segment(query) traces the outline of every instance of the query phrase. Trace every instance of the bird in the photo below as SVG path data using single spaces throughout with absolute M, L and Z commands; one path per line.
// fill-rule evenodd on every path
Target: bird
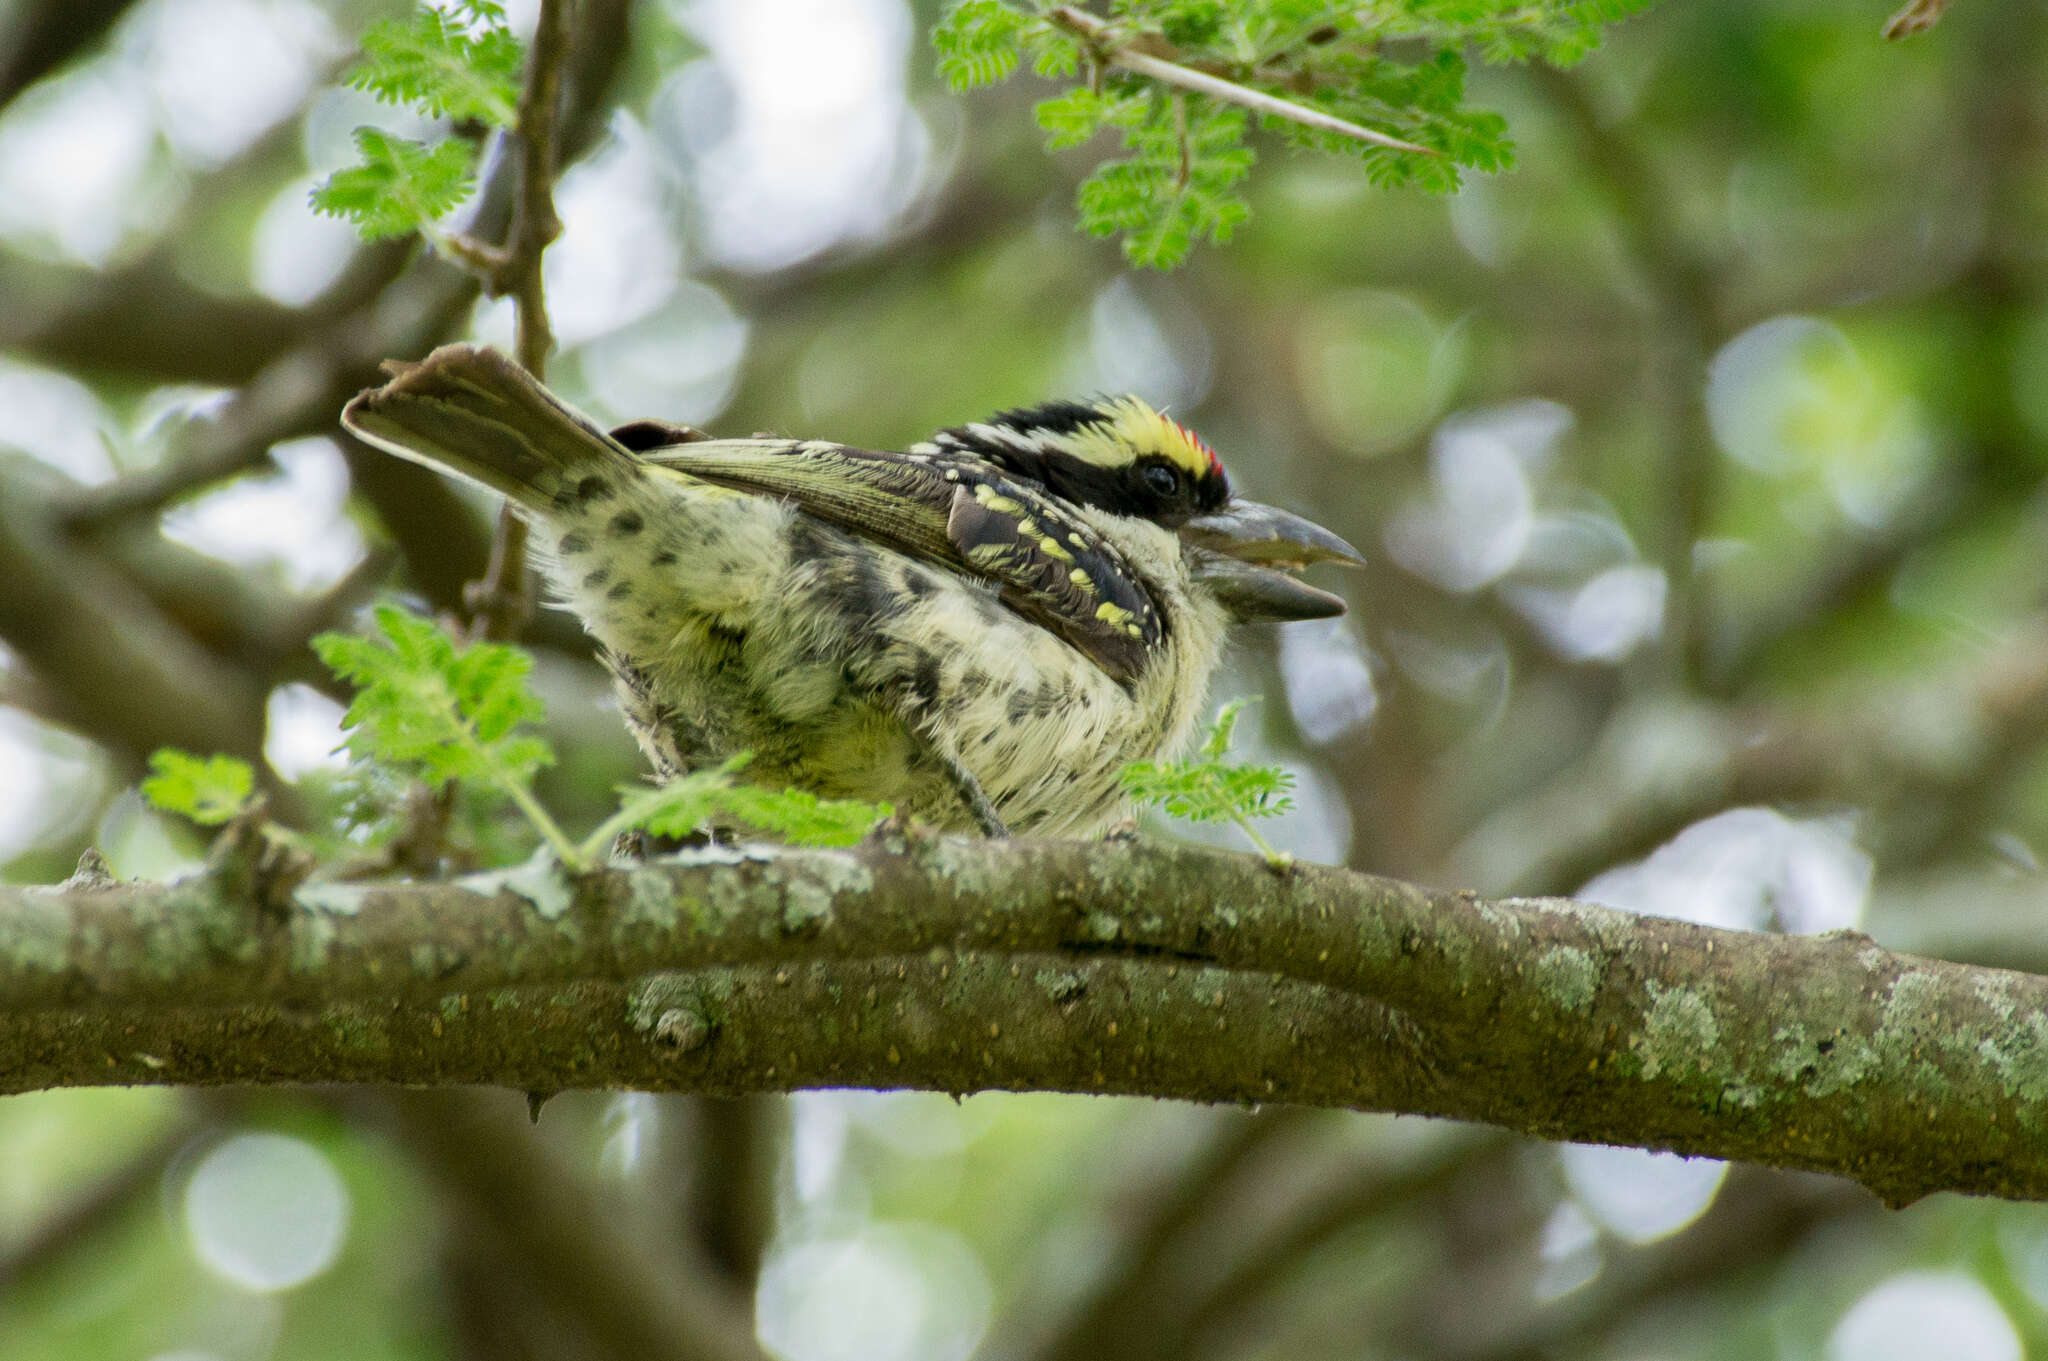
M 1170 759 L 1192 734 L 1233 624 L 1339 616 L 1345 601 L 1298 578 L 1314 562 L 1364 563 L 1356 548 L 1307 519 L 1236 496 L 1217 454 L 1193 432 L 1134 395 L 1050 402 L 948 429 L 898 452 L 778 436 L 723 440 L 657 420 L 604 429 L 494 348 L 454 343 L 417 362 L 386 365 L 393 377 L 347 402 L 341 424 L 370 445 L 505 495 L 531 525 L 531 545 L 554 602 L 578 615 L 612 675 L 628 725 L 660 779 L 750 751 L 749 781 L 880 802 L 942 830 L 1053 836 L 1097 832 L 1127 811 L 1119 773 L 1131 762 Z

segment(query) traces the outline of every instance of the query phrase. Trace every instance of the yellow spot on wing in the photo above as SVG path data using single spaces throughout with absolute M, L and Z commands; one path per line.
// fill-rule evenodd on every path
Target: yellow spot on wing
M 1025 507 L 1015 499 L 1002 495 L 986 484 L 977 483 L 972 490 L 977 502 L 987 509 L 1004 514 L 1020 514 Z
M 1099 620 L 1120 627 L 1126 627 L 1133 618 L 1132 612 L 1112 602 L 1104 601 L 1096 608 L 1095 617 Z
M 1086 570 L 1076 567 L 1069 572 L 1069 579 L 1073 584 L 1090 594 L 1094 594 L 1096 589 L 1095 584 Z

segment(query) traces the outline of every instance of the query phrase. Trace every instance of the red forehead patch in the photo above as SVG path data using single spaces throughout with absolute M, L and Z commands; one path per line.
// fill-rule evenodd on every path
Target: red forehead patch
M 1174 421 L 1174 428 L 1196 449 L 1207 456 L 1209 472 L 1220 477 L 1224 474 L 1220 461 L 1214 450 L 1196 433 L 1181 423 Z

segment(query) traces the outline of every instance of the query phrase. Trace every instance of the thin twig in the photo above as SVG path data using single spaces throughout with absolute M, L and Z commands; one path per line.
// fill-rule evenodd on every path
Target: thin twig
M 1119 44 L 1108 36 L 1109 25 L 1099 18 L 1071 6 L 1058 6 L 1045 15 L 1053 25 L 1082 40 L 1097 63 L 1117 66 L 1134 74 L 1310 128 L 1330 132 L 1386 148 L 1434 157 L 1441 153 L 1303 105 Z
M 511 141 L 520 149 L 520 176 L 513 217 L 500 263 L 487 282 L 492 294 L 513 297 L 517 318 L 516 354 L 519 362 L 539 379 L 555 342 L 547 316 L 542 265 L 544 252 L 563 230 L 552 198 L 559 137 L 562 76 L 572 32 L 569 0 L 542 0 Z M 535 603 L 526 568 L 527 525 L 508 505 L 501 509 L 486 575 L 466 593 L 476 635 L 501 640 L 518 637 L 532 617 Z
M 1058 1334 L 1041 1350 L 1042 1361 L 1082 1361 L 1092 1357 L 1129 1355 L 1141 1349 L 1145 1337 L 1158 1335 L 1186 1305 L 1164 1268 L 1170 1257 L 1196 1240 L 1227 1185 L 1262 1152 L 1302 1125 L 1309 1112 L 1298 1108 L 1278 1108 L 1251 1117 L 1233 1113 L 1220 1120 L 1207 1144 L 1185 1165 L 1155 1187 L 1116 1252 L 1093 1279 Z

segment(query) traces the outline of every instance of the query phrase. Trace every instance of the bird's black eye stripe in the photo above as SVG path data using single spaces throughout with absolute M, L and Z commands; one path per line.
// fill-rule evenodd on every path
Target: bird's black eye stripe
M 1149 488 L 1159 495 L 1168 497 L 1176 495 L 1180 489 L 1180 478 L 1176 470 L 1170 466 L 1162 463 L 1152 463 L 1144 466 L 1143 475 Z

